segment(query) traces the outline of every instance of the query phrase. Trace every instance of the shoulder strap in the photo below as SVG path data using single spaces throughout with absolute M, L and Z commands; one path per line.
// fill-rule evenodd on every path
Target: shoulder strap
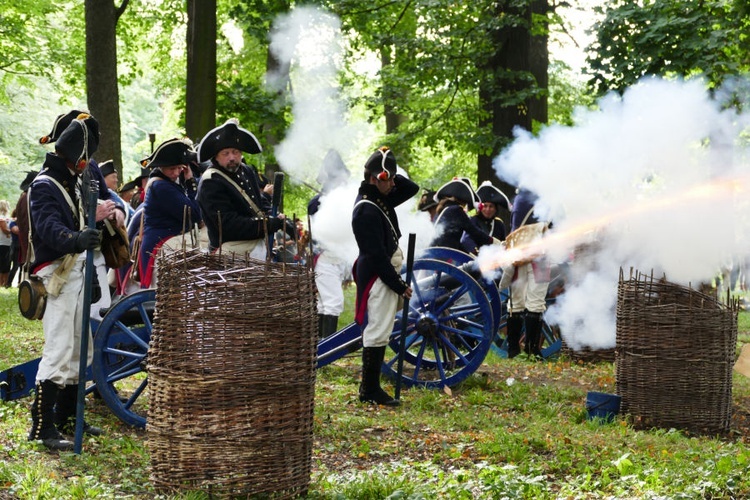
M 434 221 L 433 220 L 433 225 L 437 226 L 437 225 L 442 217 L 442 216 L 445 211 L 446 210 L 442 210 L 436 217 Z
M 85 226 L 85 222 L 83 218 L 83 212 L 80 206 L 76 209 L 70 196 L 63 186 L 55 179 L 45 174 L 41 174 L 36 178 L 49 180 L 60 190 L 64 197 L 70 208 L 74 218 L 78 218 L 79 222 L 79 227 L 82 228 Z
M 21 272 L 28 276 L 30 273 L 29 266 L 32 259 L 31 256 L 34 252 L 32 234 L 31 213 L 30 206 L 30 202 L 31 186 L 28 187 L 26 198 L 27 219 L 28 225 L 28 236 L 26 256 L 24 269 Z
M 202 179 L 210 179 L 214 174 L 218 174 L 230 183 L 241 195 L 253 210 L 260 216 L 264 216 L 264 213 L 257 205 L 237 183 L 230 177 L 223 172 L 213 167 L 209 167 L 202 175 Z
M 526 225 L 525 224 L 533 212 L 535 207 L 535 205 L 531 207 L 527 213 L 519 226 L 520 227 L 524 225 Z
M 372 205 L 377 208 L 384 217 L 388 222 L 392 231 L 395 241 L 398 242 L 397 234 L 394 226 L 390 219 L 382 209 L 379 205 L 367 199 L 362 199 L 354 205 L 354 209 L 361 204 L 367 203 Z

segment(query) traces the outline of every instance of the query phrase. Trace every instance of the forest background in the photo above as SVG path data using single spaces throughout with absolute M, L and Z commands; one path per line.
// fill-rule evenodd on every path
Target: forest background
M 0 198 L 15 200 L 25 171 L 39 168 L 48 149 L 37 141 L 50 130 L 55 117 L 72 108 L 88 109 L 101 121 L 102 141 L 96 160 L 114 159 L 122 182 L 137 176 L 140 160 L 162 141 L 174 136 L 199 140 L 205 132 L 233 116 L 260 138 L 265 153 L 249 160 L 269 175 L 280 169 L 287 172 L 286 213 L 303 213 L 306 202 L 319 187 L 314 178 L 328 148 L 337 148 L 355 176 L 371 149 L 388 143 L 407 172 L 422 186 L 435 188 L 455 175 L 465 175 L 477 181 L 494 180 L 510 195 L 514 187 L 495 178 L 491 160 L 513 141 L 515 127 L 536 132 L 547 123 L 573 124 L 575 106 L 595 107 L 598 98 L 610 92 L 622 92 L 646 74 L 674 78 L 703 78 L 708 88 L 715 88 L 728 79 L 746 73 L 749 64 L 748 5 L 741 1 L 668 1 L 592 0 L 573 2 L 538 0 L 455 2 L 444 0 L 379 1 L 368 5 L 354 0 L 291 2 L 287 0 L 122 0 L 118 3 L 93 0 L 19 3 L 1 0 L 0 11 Z M 572 49 L 583 55 L 573 63 L 563 55 Z M 582 23 L 591 27 L 588 33 L 581 32 Z

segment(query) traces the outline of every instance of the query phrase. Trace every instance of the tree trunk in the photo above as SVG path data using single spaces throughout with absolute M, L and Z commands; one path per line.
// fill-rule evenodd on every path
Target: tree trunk
M 543 27 L 542 34 L 530 37 L 530 70 L 536 82 L 539 92 L 536 97 L 529 100 L 529 112 L 532 122 L 544 124 L 548 123 L 548 85 L 549 81 L 548 72 L 549 64 L 548 35 L 548 22 Z M 533 0 L 531 4 L 531 10 L 536 19 L 546 19 L 550 8 L 547 0 Z
M 489 180 L 498 187 L 512 199 L 516 187 L 497 178 L 492 163 L 502 149 L 510 144 L 513 138 L 513 130 L 516 126 L 531 132 L 533 120 L 544 123 L 547 121 L 547 70 L 548 66 L 547 35 L 532 36 L 530 30 L 533 13 L 544 13 L 548 7 L 548 0 L 533 0 L 529 5 L 520 7 L 513 11 L 511 7 L 504 7 L 500 1 L 496 5 L 496 16 L 509 15 L 523 19 L 522 23 L 513 23 L 489 33 L 494 42 L 497 51 L 487 62 L 484 73 L 487 77 L 480 85 L 479 97 L 486 114 L 480 122 L 481 127 L 491 126 L 492 132 L 496 140 L 490 154 L 479 154 L 478 159 L 478 183 Z M 534 85 L 543 90 L 536 98 L 522 100 L 509 104 L 497 96 L 525 94 Z M 533 75 L 536 83 L 531 79 L 528 75 Z
M 395 137 L 400 126 L 408 120 L 406 116 L 396 111 L 396 107 L 393 103 L 406 101 L 407 96 L 403 94 L 401 90 L 389 84 L 387 78 L 381 78 L 384 108 L 384 113 L 386 129 L 386 136 Z M 406 170 L 411 163 L 411 153 L 408 147 L 410 141 L 404 141 L 400 143 L 387 144 L 393 151 L 400 165 L 405 165 Z M 394 64 L 392 53 L 395 52 L 395 58 L 406 57 L 403 52 L 392 46 L 382 46 L 380 52 L 380 57 L 382 72 L 386 73 L 390 65 Z
M 112 0 L 85 0 L 86 44 L 86 77 L 87 99 L 89 110 L 99 123 L 100 131 L 100 145 L 94 157 L 100 162 L 112 159 L 120 178 L 122 178 L 122 168 L 121 135 L 119 105 L 119 93 L 117 75 L 116 26 L 117 20 L 127 4 L 126 0 L 117 11 Z
M 188 0 L 187 57 L 185 130 L 188 136 L 197 142 L 210 130 L 216 126 L 216 83 L 217 75 L 216 42 L 217 33 L 216 0 Z

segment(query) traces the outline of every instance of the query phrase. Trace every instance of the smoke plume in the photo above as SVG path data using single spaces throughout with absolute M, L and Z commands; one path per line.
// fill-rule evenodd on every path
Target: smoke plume
M 271 50 L 282 67 L 289 67 L 293 120 L 286 137 L 275 149 L 277 161 L 293 182 L 315 185 L 324 158 L 329 150 L 335 149 L 353 174 L 348 182 L 322 193 L 318 212 L 312 218 L 311 233 L 323 248 L 351 265 L 358 253 L 351 227 L 351 215 L 364 163 L 372 152 L 371 146 L 378 136 L 374 126 L 348 114 L 344 96 L 338 82 L 338 75 L 341 70 L 344 44 L 340 31 L 340 22 L 336 16 L 313 7 L 296 7 L 288 14 L 277 18 L 271 34 Z M 410 232 L 417 232 L 417 247 L 425 247 L 432 238 L 432 227 L 426 214 L 414 213 L 415 203 L 404 203 L 397 211 L 403 235 L 402 248 L 406 248 L 405 239 Z M 268 74 L 268 84 L 278 89 L 285 75 Z
M 619 267 L 666 275 L 669 281 L 694 286 L 711 281 L 729 261 L 748 255 L 750 247 L 749 172 L 743 138 L 748 117 L 726 108 L 719 92 L 712 97 L 700 81 L 681 82 L 647 78 L 621 95 L 610 95 L 601 100 L 597 111 L 578 109 L 573 127 L 549 126 L 536 137 L 520 130 L 512 145 L 493 162 L 498 176 L 515 185 L 525 187 L 540 195 L 535 212 L 554 222 L 550 242 L 545 248 L 552 261 L 564 262 L 573 254 L 566 290 L 547 314 L 548 320 L 560 325 L 566 342 L 573 347 L 607 348 L 615 346 L 615 308 Z M 502 250 L 495 248 L 479 255 L 484 265 L 503 260 Z

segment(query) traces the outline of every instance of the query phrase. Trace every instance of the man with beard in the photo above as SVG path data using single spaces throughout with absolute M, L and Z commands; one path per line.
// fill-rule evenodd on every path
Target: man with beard
M 360 326 L 367 322 L 363 329 L 362 376 L 359 392 L 359 401 L 389 406 L 397 406 L 400 402 L 386 393 L 380 386 L 380 374 L 385 352 L 398 307 L 399 298 L 410 299 L 413 291 L 400 276 L 403 254 L 398 244 L 401 235 L 395 208 L 417 194 L 419 186 L 407 178 L 397 173 L 397 165 L 395 157 L 390 149 L 384 146 L 374 152 L 367 161 L 364 168 L 364 179 L 360 186 L 353 211 L 352 226 L 359 252 L 353 271 L 357 287 L 355 319 Z
M 262 152 L 261 145 L 252 133 L 238 126 L 237 120 L 231 119 L 224 124 L 208 132 L 201 141 L 198 151 L 199 164 L 210 160 L 210 165 L 204 172 L 198 187 L 197 198 L 208 234 L 210 251 L 221 249 L 226 252 L 247 253 L 253 258 L 264 260 L 267 254 L 266 236 L 285 227 L 285 219 L 282 213 L 278 217 L 268 218 L 271 208 L 268 199 L 261 194 L 258 176 L 254 169 L 243 163 L 242 153 L 257 154 Z M 286 229 L 293 235 L 293 227 Z
M 80 177 L 88 165 L 90 155 L 98 149 L 99 135 L 97 120 L 87 114 L 81 112 L 62 132 L 57 140 L 54 153 L 47 153 L 43 168 L 30 187 L 28 195 L 34 258 L 29 271 L 42 279 L 47 291 L 47 301 L 43 319 L 45 342 L 36 378 L 35 398 L 31 408 L 32 426 L 28 440 L 41 440 L 43 445 L 53 450 L 72 450 L 75 444 L 60 433 L 72 435 L 75 424 L 80 349 L 82 334 L 91 335 L 88 330 L 81 332 L 84 283 L 85 251 L 91 251 L 99 245 L 100 235 L 98 229 L 85 227 L 85 199 L 88 194 L 82 186 Z M 83 423 L 84 432 L 91 435 L 101 435 L 101 429 Z M 88 362 L 92 360 L 93 344 L 89 341 Z M 107 215 L 112 217 L 115 209 L 112 204 Z

